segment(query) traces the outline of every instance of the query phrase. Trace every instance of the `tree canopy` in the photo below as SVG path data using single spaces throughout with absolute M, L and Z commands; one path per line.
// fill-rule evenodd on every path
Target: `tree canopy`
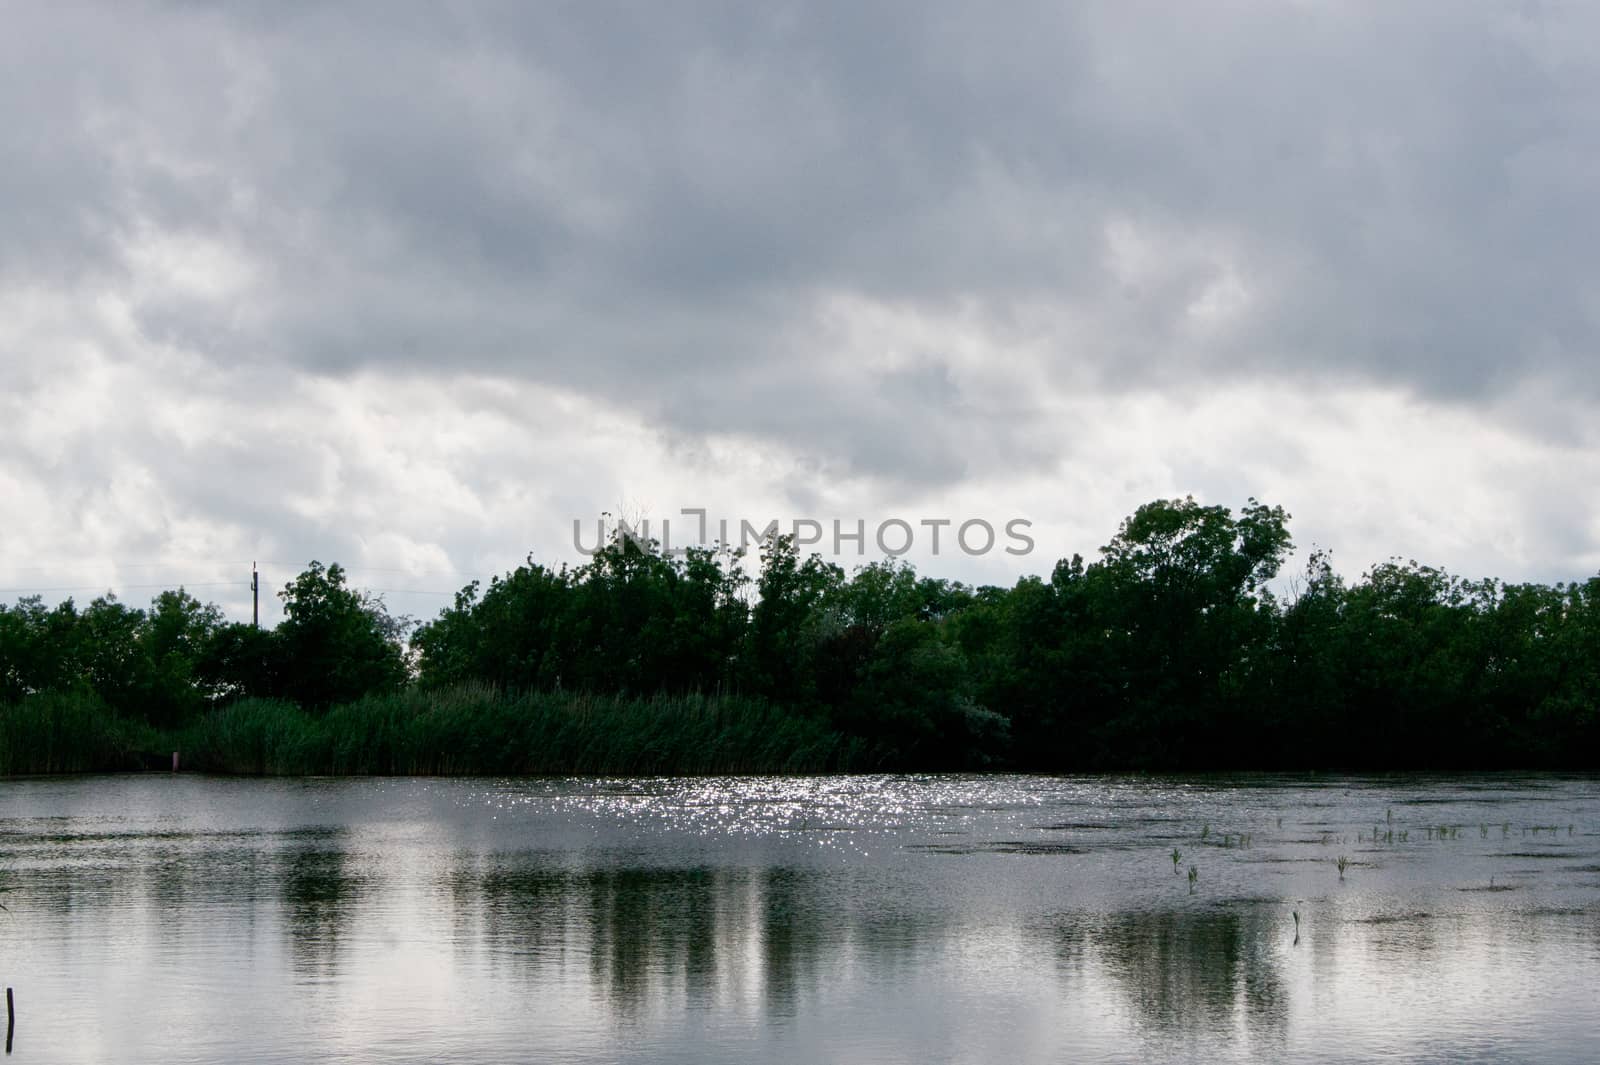
M 1189 499 L 1152 501 L 1127 518 L 1093 562 L 1075 556 L 1008 588 L 976 587 L 920 575 L 903 561 L 866 564 L 850 574 L 782 537 L 767 539 L 752 577 L 737 552 L 704 548 L 667 556 L 656 543 L 618 536 L 579 568 L 524 564 L 486 584 L 468 584 L 436 618 L 415 627 L 348 583 L 342 567 L 313 562 L 281 591 L 285 619 L 272 631 L 232 623 L 179 588 L 136 610 L 107 595 L 81 608 L 29 598 L 0 608 L 0 703 L 56 690 L 91 693 L 115 713 L 170 727 L 244 695 L 290 699 L 313 711 L 410 686 L 421 693 L 477 685 L 508 694 L 555 692 L 636 697 L 718 695 L 764 700 L 854 739 L 872 766 L 923 769 L 1004 766 L 1040 769 L 1590 765 L 1600 732 L 1600 577 L 1556 586 L 1463 579 L 1415 562 L 1388 561 L 1347 582 L 1317 550 L 1299 578 L 1282 582 L 1279 571 L 1293 546 L 1285 511 L 1252 499 L 1237 512 Z

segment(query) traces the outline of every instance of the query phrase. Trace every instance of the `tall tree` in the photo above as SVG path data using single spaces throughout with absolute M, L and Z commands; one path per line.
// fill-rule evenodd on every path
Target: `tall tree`
M 345 571 L 336 563 L 325 567 L 315 560 L 280 592 L 285 615 L 276 632 L 284 662 L 281 683 L 285 695 L 311 707 L 320 707 L 401 686 L 408 677 L 399 628 L 382 603 L 346 586 Z

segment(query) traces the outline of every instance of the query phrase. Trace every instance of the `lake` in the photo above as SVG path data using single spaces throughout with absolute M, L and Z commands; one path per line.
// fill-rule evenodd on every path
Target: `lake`
M 16 990 L 15 1062 L 257 1062 L 928 1062 L 1595 1061 L 1600 1015 L 1600 781 L 1554 776 L 1150 778 L 947 776 L 607 780 L 361 779 L 258 780 L 151 774 L 0 781 L 0 980 Z

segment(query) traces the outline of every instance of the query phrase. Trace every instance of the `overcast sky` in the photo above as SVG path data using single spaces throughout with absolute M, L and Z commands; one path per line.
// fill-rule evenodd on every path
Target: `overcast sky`
M 50 600 L 112 588 L 135 604 L 178 582 L 246 617 L 250 559 L 276 590 L 309 558 L 341 561 L 399 610 L 430 617 L 455 586 L 521 562 L 577 560 L 571 522 L 611 510 L 660 519 L 692 506 L 729 519 L 909 520 L 1031 520 L 1033 555 L 912 555 L 926 572 L 1005 584 L 1077 550 L 1091 556 L 1140 502 L 1185 494 L 1235 507 L 1252 495 L 1288 508 L 1299 546 L 1325 545 L 1348 575 L 1395 554 L 1473 575 L 1556 581 L 1600 572 L 1600 211 L 1600 8 L 1576 3 L 781 3 L 304 5 L 276 0 L 253 6 L 0 3 L 0 600 L 37 588 Z

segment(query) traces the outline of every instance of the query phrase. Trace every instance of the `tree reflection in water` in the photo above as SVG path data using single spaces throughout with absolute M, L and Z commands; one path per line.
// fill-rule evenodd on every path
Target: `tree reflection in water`
M 1068 982 L 1105 978 L 1116 988 L 1142 1032 L 1156 1038 L 1245 1027 L 1252 1033 L 1281 1036 L 1286 1029 L 1288 993 L 1276 950 L 1283 931 L 1277 907 L 1244 902 L 1190 909 L 1093 914 L 1069 913 L 1052 918 L 1050 925 Z
M 330 830 L 296 839 L 281 853 L 278 883 L 294 968 L 302 976 L 329 975 L 336 971 L 340 945 L 369 888 L 368 877 L 353 871 L 344 841 L 344 830 Z
M 677 994 L 685 1007 L 750 1005 L 769 1018 L 791 1017 L 806 994 L 818 986 L 820 962 L 852 940 L 865 944 L 874 959 L 895 953 L 888 948 L 914 934 L 881 918 L 839 912 L 829 905 L 835 893 L 820 874 L 788 868 L 614 867 L 573 868 L 546 854 L 479 858 L 464 856 L 446 883 L 461 949 L 484 950 L 491 959 L 560 971 L 583 958 L 589 980 L 618 1019 L 627 1020 Z

